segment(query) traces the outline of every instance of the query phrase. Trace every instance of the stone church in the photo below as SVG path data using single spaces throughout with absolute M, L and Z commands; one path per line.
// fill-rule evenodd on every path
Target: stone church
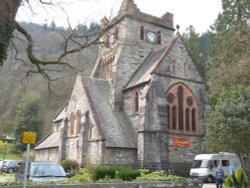
M 101 21 L 101 26 L 106 32 L 99 41 L 103 43 L 91 77 L 84 77 L 79 74 L 76 79 L 71 95 L 68 101 L 61 109 L 53 121 L 51 133 L 40 141 L 35 148 L 35 159 L 48 161 L 75 160 L 81 165 L 89 164 L 100 165 L 124 165 L 153 170 L 164 170 L 177 174 L 186 173 L 191 164 L 195 155 L 203 152 L 202 143 L 205 132 L 204 116 L 210 107 L 204 83 L 179 33 L 174 34 L 175 30 L 173 26 L 173 15 L 167 12 L 161 18 L 146 14 L 139 10 L 133 0 L 123 0 L 118 15 L 109 20 L 105 17 Z

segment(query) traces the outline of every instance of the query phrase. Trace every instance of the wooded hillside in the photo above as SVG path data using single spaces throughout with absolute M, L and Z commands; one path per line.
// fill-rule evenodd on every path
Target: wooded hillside
M 42 115 L 45 121 L 45 124 L 42 130 L 44 135 L 50 131 L 51 122 L 56 114 L 57 110 L 65 103 L 69 96 L 73 85 L 76 74 L 80 72 L 84 75 L 89 76 L 96 60 L 98 52 L 98 46 L 92 46 L 83 50 L 79 53 L 69 55 L 66 60 L 68 61 L 73 68 L 65 66 L 44 66 L 48 74 L 53 81 L 49 82 L 39 73 L 27 75 L 28 70 L 32 70 L 31 64 L 27 64 L 28 60 L 25 50 L 25 41 L 22 36 L 15 33 L 15 38 L 8 53 L 9 54 L 8 58 L 0 69 L 0 84 L 2 89 L 0 91 L 0 104 L 1 132 L 5 131 L 7 135 L 10 134 L 14 131 L 15 123 L 16 110 L 21 101 L 24 96 L 32 91 L 38 92 L 42 99 Z M 29 23 L 20 23 L 32 36 L 35 40 L 34 48 L 36 56 L 43 58 L 49 57 L 50 58 L 60 53 L 61 48 L 60 44 L 66 40 L 62 37 L 68 31 L 62 28 L 57 28 L 53 22 L 50 26 L 44 25 L 40 25 Z M 51 91 L 49 93 L 48 84 L 51 84 Z M 89 30 L 84 25 L 81 29 Z

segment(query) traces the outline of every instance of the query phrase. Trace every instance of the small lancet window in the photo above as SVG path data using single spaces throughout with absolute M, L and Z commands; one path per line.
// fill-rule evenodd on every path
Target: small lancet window
M 136 88 L 132 91 L 131 96 L 131 110 L 132 114 L 136 114 L 138 113 L 140 108 L 139 106 L 140 94 L 138 89 Z
M 138 90 L 135 94 L 134 103 L 134 108 L 135 112 L 138 112 L 139 110 L 139 95 Z
M 158 31 L 157 40 L 157 44 L 161 44 L 162 43 L 161 39 L 162 41 L 161 32 L 162 31 Z

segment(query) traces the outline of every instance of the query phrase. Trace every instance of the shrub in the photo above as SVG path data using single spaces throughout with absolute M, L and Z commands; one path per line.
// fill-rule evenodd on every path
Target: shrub
M 182 180 L 186 180 L 189 178 L 179 177 L 181 176 L 166 175 L 164 171 L 156 171 L 151 173 L 150 174 L 148 170 L 139 170 L 128 167 L 114 166 L 111 167 L 107 166 L 100 166 L 96 167 L 92 166 L 88 166 L 83 169 L 79 169 L 81 170 L 74 176 L 68 179 L 69 182 L 114 182 L 140 180 L 138 181 L 143 181 L 147 180 L 148 181 L 162 180 L 169 181 Z
M 124 181 L 130 181 L 135 179 L 140 176 L 140 172 L 139 170 L 135 170 L 130 168 L 122 168 L 121 170 L 117 171 L 117 177 L 118 179 L 122 179 Z
M 67 180 L 70 182 L 81 182 L 79 183 L 91 182 L 93 181 L 91 171 L 89 168 L 83 168 L 85 169 L 80 169 L 77 174 Z
M 238 168 L 236 171 L 235 176 L 238 182 L 239 186 L 239 187 L 243 188 L 247 187 L 247 178 L 242 168 Z
M 233 180 L 231 175 L 229 176 L 225 179 L 225 187 L 233 187 Z
M 238 186 L 238 187 L 243 188 L 247 187 L 247 178 L 242 168 L 238 168 L 235 173 L 235 179 L 237 180 Z M 225 181 L 226 188 L 227 187 L 233 187 L 236 185 L 234 185 L 235 183 L 233 179 L 233 176 L 231 175 L 227 177 Z
M 142 181 L 167 181 L 182 180 L 187 180 L 188 178 L 177 176 L 172 175 L 168 175 L 163 171 L 156 171 L 151 173 L 145 174 L 144 173 L 141 177 L 137 177 L 136 179 Z
M 147 169 L 139 169 L 140 175 L 140 176 L 144 176 L 150 173 L 151 172 Z
M 96 167 L 94 170 L 93 175 L 93 179 L 96 183 L 96 181 L 106 178 L 105 179 L 109 178 L 107 179 L 111 178 L 109 179 L 115 179 L 115 177 L 116 173 L 115 168 L 110 167 L 106 166 L 99 166 L 101 167 Z
M 77 161 L 73 160 L 63 160 L 61 163 L 61 164 L 66 172 L 67 173 L 71 176 L 76 174 L 77 173 L 79 169 L 79 165 Z

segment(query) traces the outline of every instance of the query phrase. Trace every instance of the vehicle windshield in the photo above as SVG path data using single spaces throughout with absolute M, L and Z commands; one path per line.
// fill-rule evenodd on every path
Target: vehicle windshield
M 66 175 L 62 167 L 58 164 L 54 164 L 48 163 L 49 164 L 43 163 L 38 163 L 36 164 L 32 164 L 31 169 L 31 176 L 36 177 L 66 177 Z
M 194 160 L 193 165 L 192 167 L 195 168 L 208 168 L 210 163 L 210 160 Z

